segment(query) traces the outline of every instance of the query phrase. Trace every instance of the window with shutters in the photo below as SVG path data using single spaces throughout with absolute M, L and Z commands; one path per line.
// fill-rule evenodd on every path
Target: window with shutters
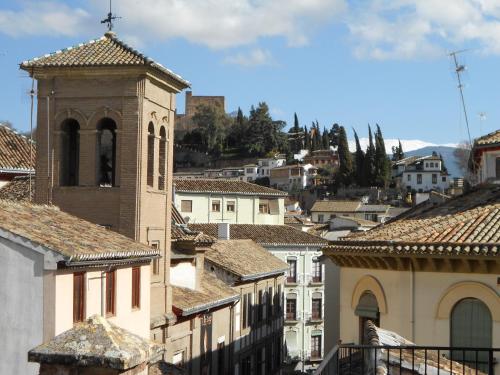
M 492 321 L 492 316 L 488 307 L 481 300 L 474 298 L 465 298 L 457 303 L 452 309 L 450 322 L 451 342 L 451 346 L 455 347 L 488 348 L 492 348 L 492 332 L 493 328 Z M 476 353 L 472 351 L 466 352 L 460 351 L 452 352 L 454 360 L 463 361 L 469 364 L 474 364 Z M 488 369 L 488 352 L 478 352 L 478 368 L 483 371 Z
M 139 309 L 140 307 L 140 287 L 141 271 L 140 267 L 133 267 L 132 270 L 132 308 L 135 309 Z
M 315 320 L 321 320 L 322 318 L 322 299 L 320 298 L 313 298 L 312 301 L 312 319 Z
M 417 184 L 422 184 L 422 174 L 417 174 Z
M 252 323 L 252 293 L 246 293 L 243 297 L 243 305 L 242 324 L 242 328 L 244 329 L 250 327 Z
M 116 270 L 111 270 L 113 271 L 106 272 L 106 316 L 114 316 L 116 312 L 115 310 L 116 304 Z
M 181 212 L 186 212 L 191 213 L 192 211 L 192 200 L 181 200 Z
M 437 174 L 432 174 L 432 184 L 437 184 Z
M 85 273 L 81 272 L 73 274 L 73 323 L 79 322 L 83 322 L 85 318 Z
M 322 336 L 320 335 L 315 335 L 311 336 L 311 358 L 316 359 L 321 358 L 321 340 Z
M 286 319 L 289 320 L 296 320 L 296 305 L 297 307 L 296 301 L 297 303 L 296 298 L 287 297 L 286 304 Z
M 312 263 L 312 281 L 315 283 L 321 283 L 322 281 L 322 269 L 319 259 L 315 258 Z
M 269 320 L 272 316 L 273 314 L 273 300 L 272 302 L 273 296 L 273 288 L 271 287 L 268 288 L 267 297 L 267 317 Z
M 297 281 L 297 276 L 296 272 L 297 264 L 297 260 L 295 259 L 287 259 L 288 266 L 287 275 L 287 280 L 286 278 L 287 283 L 296 283 Z

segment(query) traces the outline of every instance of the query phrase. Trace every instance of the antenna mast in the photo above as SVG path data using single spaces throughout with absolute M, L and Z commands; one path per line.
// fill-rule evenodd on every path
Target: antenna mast
M 460 93 L 462 106 L 463 108 L 467 130 L 469 141 L 469 146 L 472 147 L 472 143 L 469 126 L 468 116 L 466 108 L 464 96 L 463 91 L 463 85 L 461 79 L 461 74 L 465 71 L 466 67 L 458 64 L 457 55 L 461 53 L 468 51 L 466 50 L 462 50 L 458 51 L 450 52 L 449 56 L 453 58 L 453 61 L 455 65 L 455 71 L 457 78 L 458 82 L 458 86 Z
M 113 21 L 117 19 L 121 19 L 122 18 L 112 14 L 112 0 L 110 0 L 109 3 L 109 11 L 106 18 L 102 20 L 101 19 L 101 24 L 107 24 L 108 30 L 110 32 L 112 31 L 113 27 Z

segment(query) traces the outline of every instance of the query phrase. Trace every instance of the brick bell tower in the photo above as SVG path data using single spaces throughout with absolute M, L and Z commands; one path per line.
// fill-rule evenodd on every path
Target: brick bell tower
M 189 86 L 189 82 L 120 41 L 113 32 L 107 32 L 103 37 L 24 62 L 19 66 L 37 80 L 37 146 L 35 203 L 52 204 L 74 215 L 106 227 L 138 241 L 160 249 L 163 256 L 151 265 L 151 304 L 152 338 L 161 342 L 162 332 L 171 316 L 171 294 L 169 286 L 170 242 L 175 95 Z

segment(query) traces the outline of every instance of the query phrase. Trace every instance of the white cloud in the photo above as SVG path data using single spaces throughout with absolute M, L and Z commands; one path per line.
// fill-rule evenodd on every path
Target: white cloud
M 438 55 L 443 56 L 448 50 L 469 44 L 477 45 L 484 53 L 500 54 L 500 5 L 498 0 L 370 0 L 370 2 L 351 10 L 347 23 L 355 46 L 354 51 L 359 58 L 388 59 L 403 59 L 432 57 Z
M 245 67 L 252 67 L 266 65 L 274 65 L 275 63 L 272 55 L 270 51 L 264 49 L 256 48 L 250 51 L 246 52 L 241 52 L 234 55 L 228 56 L 224 59 L 224 63 L 239 65 Z
M 142 37 L 155 38 L 164 40 L 178 37 L 216 49 L 233 47 L 251 44 L 262 38 L 271 37 L 282 37 L 286 39 L 289 45 L 302 45 L 307 43 L 311 31 L 315 26 L 327 22 L 346 8 L 345 0 L 158 0 L 121 0 L 117 5 L 117 12 L 125 19 L 119 27 L 130 34 L 134 32 Z M 96 5 L 98 0 L 93 0 Z
M 0 9 L 0 32 L 12 36 L 35 35 L 64 36 L 72 36 L 79 35 L 87 29 L 91 20 L 90 14 L 85 10 L 81 8 L 74 8 L 58 2 L 52 1 L 24 2 L 25 7 L 19 10 L 4 10 Z

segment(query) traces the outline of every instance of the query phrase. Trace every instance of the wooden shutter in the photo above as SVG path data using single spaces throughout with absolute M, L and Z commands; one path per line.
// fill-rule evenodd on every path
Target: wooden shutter
M 84 321 L 85 317 L 85 291 L 84 272 L 73 273 L 73 323 Z
M 132 270 L 132 308 L 140 308 L 140 267 L 133 267 Z
M 115 304 L 116 294 L 116 272 L 117 271 L 113 270 L 106 273 L 106 315 L 115 315 L 115 308 L 116 302 Z

